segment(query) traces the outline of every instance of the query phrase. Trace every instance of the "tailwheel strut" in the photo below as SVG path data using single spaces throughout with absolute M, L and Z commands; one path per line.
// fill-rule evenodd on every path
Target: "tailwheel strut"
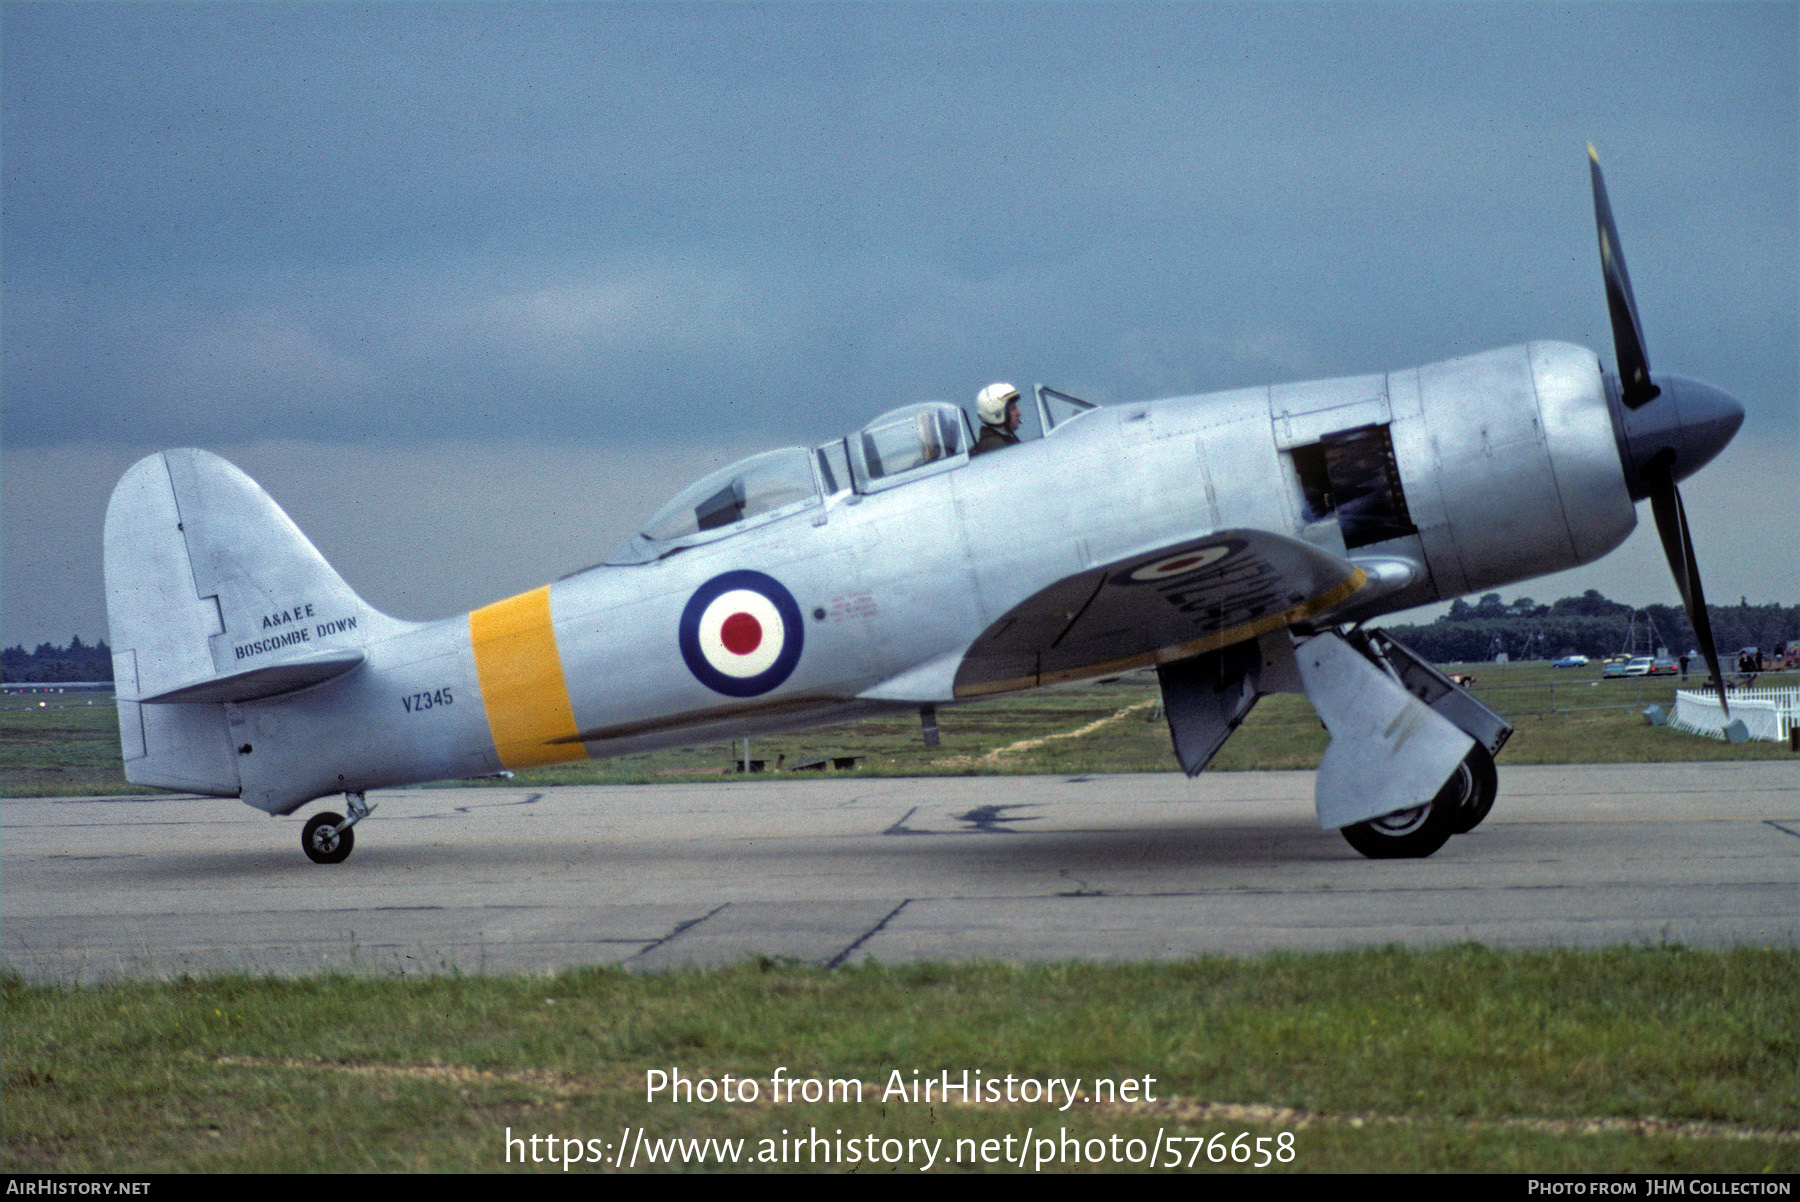
M 301 839 L 304 852 L 314 863 L 327 864 L 340 863 L 348 857 L 354 846 L 353 827 L 372 812 L 374 807 L 367 804 L 363 791 L 349 791 L 345 795 L 349 817 L 328 811 L 314 815 L 304 826 Z

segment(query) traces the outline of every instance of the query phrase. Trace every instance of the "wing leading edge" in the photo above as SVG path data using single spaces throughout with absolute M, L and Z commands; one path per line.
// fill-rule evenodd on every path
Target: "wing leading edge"
M 954 695 L 963 698 L 1024 689 L 1173 662 L 1256 637 L 1330 609 L 1362 589 L 1368 578 L 1361 569 L 1306 542 L 1262 530 L 1232 529 L 1142 552 L 1053 583 L 1014 607 L 973 641 L 956 674 Z

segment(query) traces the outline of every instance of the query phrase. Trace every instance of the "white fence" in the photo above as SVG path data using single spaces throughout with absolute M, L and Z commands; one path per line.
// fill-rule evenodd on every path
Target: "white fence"
M 1787 742 L 1791 728 L 1800 723 L 1800 687 L 1736 689 L 1729 691 L 1730 719 L 1743 721 L 1750 739 Z M 1723 739 L 1726 717 L 1722 714 L 1717 695 L 1711 692 L 1678 691 L 1669 725 L 1691 733 Z

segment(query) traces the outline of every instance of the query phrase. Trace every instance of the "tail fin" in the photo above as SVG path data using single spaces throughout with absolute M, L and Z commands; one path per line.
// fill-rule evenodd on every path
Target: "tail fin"
M 224 703 L 269 697 L 322 682 L 357 666 L 369 636 L 394 623 L 357 597 L 274 501 L 243 472 L 208 452 L 185 448 L 151 455 L 129 469 L 114 490 L 106 517 L 104 547 L 106 590 L 126 777 L 133 782 L 233 796 L 241 789 Z

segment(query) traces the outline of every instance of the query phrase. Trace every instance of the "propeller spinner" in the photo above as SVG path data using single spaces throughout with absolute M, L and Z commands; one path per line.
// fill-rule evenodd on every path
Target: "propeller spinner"
M 1685 511 L 1676 485 L 1712 459 L 1733 437 L 1743 421 L 1743 406 L 1728 394 L 1694 379 L 1670 374 L 1651 374 L 1638 313 L 1597 155 L 1591 143 L 1588 148 L 1600 254 L 1618 365 L 1617 401 L 1612 415 L 1632 500 L 1649 499 L 1664 551 L 1724 711 L 1728 715 L 1728 704 Z

